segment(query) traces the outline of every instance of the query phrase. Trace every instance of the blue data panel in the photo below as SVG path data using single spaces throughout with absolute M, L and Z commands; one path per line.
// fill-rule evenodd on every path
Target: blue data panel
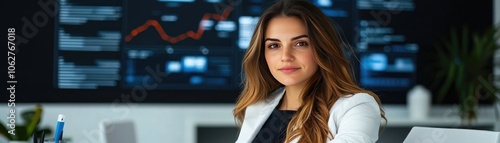
M 123 13 L 122 1 L 111 1 L 61 0 L 59 4 L 60 8 L 57 19 L 58 23 L 55 29 L 55 44 L 54 57 L 56 65 L 54 75 L 54 86 L 60 89 L 96 89 L 104 87 L 114 87 L 118 86 L 120 79 L 120 70 L 123 68 L 120 59 L 122 36 L 121 29 Z
M 417 19 L 404 17 L 412 17 L 415 13 L 415 5 L 413 0 L 404 0 L 392 2 L 373 0 L 357 0 L 357 9 L 359 16 L 357 22 L 356 50 L 361 63 L 357 66 L 359 75 L 359 82 L 362 87 L 382 92 L 390 92 L 401 95 L 405 95 L 407 90 L 416 85 L 417 67 L 417 56 L 420 46 L 415 36 L 419 32 L 415 27 L 414 23 L 418 23 Z

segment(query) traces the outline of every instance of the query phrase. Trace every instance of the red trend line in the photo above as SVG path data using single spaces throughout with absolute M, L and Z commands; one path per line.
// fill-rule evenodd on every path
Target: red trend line
M 147 21 L 142 25 L 134 29 L 125 37 L 125 41 L 128 42 L 130 41 L 139 34 L 144 31 L 151 26 L 154 27 L 159 34 L 162 39 L 171 43 L 176 43 L 186 39 L 187 38 L 191 38 L 196 40 L 200 39 L 204 32 L 204 27 L 203 29 L 202 22 L 205 20 L 209 20 L 207 19 L 212 18 L 218 21 L 221 21 L 226 20 L 229 15 L 233 9 L 233 7 L 229 6 L 223 11 L 222 15 L 215 14 L 211 13 L 205 13 L 199 23 L 199 27 L 197 31 L 195 32 L 191 30 L 177 36 L 171 36 L 165 33 L 164 29 L 162 27 L 158 21 L 153 19 Z

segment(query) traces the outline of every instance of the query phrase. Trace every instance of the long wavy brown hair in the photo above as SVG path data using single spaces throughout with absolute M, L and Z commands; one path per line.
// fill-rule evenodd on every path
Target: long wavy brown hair
M 243 121 L 246 108 L 255 103 L 263 100 L 269 97 L 270 93 L 284 86 L 274 78 L 270 72 L 264 56 L 264 37 L 269 21 L 273 18 L 279 16 L 297 17 L 303 21 L 307 29 L 311 47 L 314 54 L 315 61 L 319 66 L 317 72 L 308 81 L 301 94 L 302 104 L 292 118 L 287 129 L 286 134 L 285 142 L 289 142 L 298 137 L 300 142 L 315 143 L 321 143 L 334 138 L 328 127 L 329 112 L 334 103 L 341 97 L 345 95 L 359 93 L 367 93 L 373 96 L 380 106 L 380 101 L 377 95 L 370 91 L 361 88 L 355 82 L 351 65 L 345 57 L 342 47 L 342 41 L 334 27 L 333 21 L 328 17 L 316 6 L 305 0 L 282 0 L 277 2 L 264 11 L 257 24 L 249 46 L 245 54 L 242 62 L 242 66 L 244 73 L 243 83 L 244 87 L 239 97 L 233 112 L 238 124 L 241 125 Z M 381 117 L 386 120 L 382 106 L 380 107 Z

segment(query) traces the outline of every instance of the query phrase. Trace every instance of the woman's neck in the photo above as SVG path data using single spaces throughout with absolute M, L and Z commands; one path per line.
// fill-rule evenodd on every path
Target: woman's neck
M 286 87 L 285 90 L 285 92 L 281 101 L 280 105 L 278 109 L 281 110 L 292 110 L 296 111 L 301 106 L 302 102 L 301 96 L 302 90 L 302 88 L 292 87 Z

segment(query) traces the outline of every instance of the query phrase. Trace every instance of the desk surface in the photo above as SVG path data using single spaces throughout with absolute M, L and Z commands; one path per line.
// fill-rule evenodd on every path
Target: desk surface
M 460 119 L 458 110 L 458 106 L 433 106 L 430 113 L 429 117 L 425 119 L 410 119 L 408 111 L 405 105 L 389 105 L 385 106 L 386 114 L 388 121 L 387 127 L 397 127 L 420 126 L 455 127 L 466 126 L 467 122 Z M 472 122 L 472 126 L 493 126 L 497 122 L 494 113 L 492 106 L 482 106 L 478 108 L 477 116 L 477 120 Z
M 458 106 L 448 105 L 450 106 L 433 106 L 429 117 L 425 119 L 419 120 L 410 119 L 408 111 L 405 105 L 386 105 L 384 108 L 386 112 L 386 116 L 388 119 L 388 123 L 384 131 L 385 133 L 380 137 L 379 142 L 385 142 L 389 143 L 396 142 L 402 142 L 412 127 L 417 126 L 436 127 L 459 128 L 463 127 L 470 128 L 482 128 L 486 127 L 489 128 L 494 126 L 495 122 L 500 122 L 498 118 L 496 120 L 492 106 L 485 106 L 479 107 L 477 120 L 473 124 L 472 126 L 468 127 L 464 124 L 462 122 L 458 115 Z M 231 114 L 227 114 L 227 111 L 221 111 L 219 116 L 214 116 L 217 118 L 190 118 L 188 129 L 189 129 L 186 133 L 189 137 L 196 136 L 197 127 L 235 127 L 235 120 L 233 119 Z M 198 142 L 192 138 L 186 138 L 192 143 Z M 230 106 L 231 110 L 232 106 Z

